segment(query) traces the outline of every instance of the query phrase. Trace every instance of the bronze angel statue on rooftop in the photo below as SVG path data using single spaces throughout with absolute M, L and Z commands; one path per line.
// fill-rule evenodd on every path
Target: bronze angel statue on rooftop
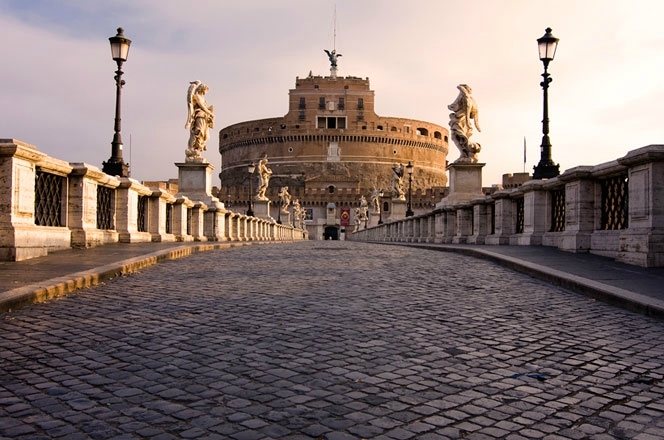
M 330 52 L 330 51 L 325 49 L 324 51 L 327 53 L 329 60 L 331 64 L 331 67 L 336 68 L 337 66 L 337 58 L 342 56 L 342 54 L 337 54 L 335 49 Z

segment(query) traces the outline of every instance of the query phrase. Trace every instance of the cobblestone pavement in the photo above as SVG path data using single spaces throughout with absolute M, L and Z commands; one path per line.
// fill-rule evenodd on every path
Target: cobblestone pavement
M 0 316 L 0 436 L 13 439 L 268 439 L 496 439 L 662 439 L 664 432 L 664 323 L 550 285 L 483 260 L 415 248 L 332 241 L 242 247 L 208 252 L 164 263 L 54 301 L 33 306 Z

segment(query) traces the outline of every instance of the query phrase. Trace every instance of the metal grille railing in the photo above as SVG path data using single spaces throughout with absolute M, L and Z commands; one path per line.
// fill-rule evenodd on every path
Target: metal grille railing
M 625 173 L 621 175 L 600 181 L 602 197 L 601 204 L 601 230 L 615 230 L 626 229 L 628 226 L 628 177 Z
M 173 205 L 171 204 L 167 204 L 166 207 L 166 217 L 165 221 L 166 221 L 165 229 L 167 234 L 171 234 L 172 232 L 172 225 L 173 209 Z
M 524 198 L 519 198 L 515 200 L 516 206 L 516 233 L 523 233 L 524 231 L 525 206 L 524 202 Z
M 57 227 L 62 226 L 62 191 L 66 182 L 65 177 L 44 172 L 37 170 L 35 184 L 35 224 L 41 226 L 53 226 Z
M 148 196 L 139 195 L 138 199 L 137 214 L 137 228 L 138 232 L 147 232 L 146 221 L 146 215 L 148 203 Z
M 97 188 L 97 229 L 107 230 L 114 229 L 113 222 L 113 200 L 115 192 L 113 188 L 106 187 L 99 185 Z
M 551 191 L 551 202 L 552 206 L 551 215 L 551 232 L 560 232 L 565 230 L 565 189 Z
M 191 229 L 193 212 L 192 208 L 187 208 L 186 227 L 186 231 L 187 235 L 191 235 Z

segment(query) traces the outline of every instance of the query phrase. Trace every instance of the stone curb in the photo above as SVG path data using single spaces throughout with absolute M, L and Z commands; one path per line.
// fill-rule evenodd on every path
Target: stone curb
M 410 243 L 380 243 L 384 244 L 411 246 L 431 250 L 457 253 L 490 261 L 519 272 L 547 282 L 554 285 L 560 286 L 592 298 L 598 299 L 623 308 L 657 318 L 664 319 L 664 301 L 645 295 L 623 289 L 596 281 L 502 254 L 482 249 L 474 249 L 449 245 L 437 245 Z
M 88 270 L 50 279 L 0 293 L 0 313 L 7 313 L 34 304 L 61 297 L 80 289 L 91 287 L 120 276 L 134 273 L 163 261 L 180 259 L 200 252 L 242 246 L 261 244 L 275 244 L 279 242 L 268 241 L 264 242 L 243 242 L 185 245 L 175 248 L 162 250 L 123 260 Z

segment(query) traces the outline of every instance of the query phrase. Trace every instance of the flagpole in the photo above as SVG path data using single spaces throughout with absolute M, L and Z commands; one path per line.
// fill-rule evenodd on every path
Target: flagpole
M 524 139 L 523 146 L 524 144 L 523 153 L 523 172 L 525 173 L 527 159 L 526 138 L 524 135 Z

